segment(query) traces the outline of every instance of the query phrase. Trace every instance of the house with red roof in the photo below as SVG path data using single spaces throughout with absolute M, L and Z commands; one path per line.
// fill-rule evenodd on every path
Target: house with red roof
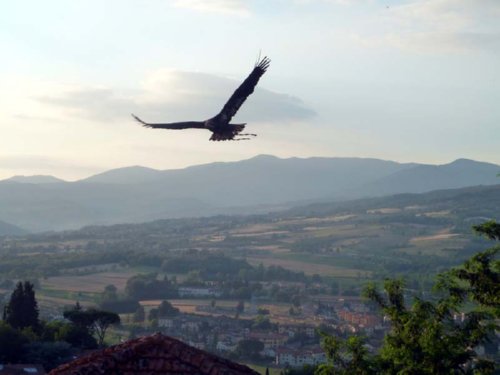
M 222 358 L 215 355 L 193 347 L 173 338 L 159 333 L 139 338 L 89 354 L 52 370 L 48 375 L 82 375 L 105 374 L 111 375 L 160 374 L 173 374 L 240 375 L 258 375 L 258 373 L 246 366 Z

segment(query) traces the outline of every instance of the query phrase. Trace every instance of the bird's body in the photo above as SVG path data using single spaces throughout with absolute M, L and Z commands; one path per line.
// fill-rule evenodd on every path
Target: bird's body
M 171 129 L 177 130 L 193 128 L 202 129 L 206 129 L 212 132 L 211 141 L 240 140 L 251 139 L 244 136 L 257 136 L 254 134 L 242 134 L 246 124 L 230 124 L 231 119 L 237 112 L 248 96 L 252 94 L 260 78 L 266 71 L 269 65 L 270 61 L 266 56 L 258 62 L 250 74 L 232 95 L 222 109 L 216 116 L 204 121 L 193 121 L 169 123 L 149 123 L 145 122 L 138 117 L 132 114 L 132 116 L 146 127 L 152 128 Z

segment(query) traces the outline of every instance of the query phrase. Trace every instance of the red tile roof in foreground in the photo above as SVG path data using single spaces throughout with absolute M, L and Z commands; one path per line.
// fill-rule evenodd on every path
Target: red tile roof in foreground
M 77 359 L 52 370 L 48 375 L 87 375 L 108 374 L 112 375 L 155 374 L 192 374 L 225 375 L 247 374 L 255 375 L 259 374 L 246 366 L 238 364 L 190 346 L 180 341 L 160 333 L 135 339 L 91 354 Z

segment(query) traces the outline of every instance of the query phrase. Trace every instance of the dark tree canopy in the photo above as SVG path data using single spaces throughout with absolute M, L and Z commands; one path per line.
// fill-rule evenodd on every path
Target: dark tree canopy
M 20 332 L 4 322 L 0 322 L 0 363 L 16 362 L 22 358 L 24 354 L 24 347 L 28 341 L 24 335 Z
M 260 356 L 260 352 L 264 349 L 264 345 L 261 341 L 253 339 L 243 339 L 238 342 L 236 349 L 236 353 L 240 356 L 244 358 L 254 359 L 258 359 Z
M 28 281 L 23 282 L 18 282 L 12 294 L 8 303 L 4 308 L 3 318 L 11 327 L 18 329 L 22 329 L 30 327 L 36 332 L 39 328 L 39 321 L 38 317 L 39 313 L 37 302 L 35 296 L 34 285 Z
M 111 312 L 96 309 L 80 310 L 73 309 L 65 312 L 64 317 L 73 323 L 75 327 L 85 331 L 92 335 L 96 335 L 98 346 L 103 346 L 105 334 L 110 325 L 120 324 L 120 318 L 118 314 Z

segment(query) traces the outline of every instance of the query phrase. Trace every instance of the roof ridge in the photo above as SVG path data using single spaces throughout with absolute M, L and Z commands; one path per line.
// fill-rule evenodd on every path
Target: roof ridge
M 214 375 L 219 374 L 258 374 L 248 367 L 191 346 L 177 339 L 165 335 L 159 332 L 150 335 L 141 337 L 91 353 L 66 364 L 60 366 L 49 373 L 53 375 L 68 374 L 74 374 L 108 373 L 119 372 L 125 374 L 156 373 L 160 374 L 179 373 L 193 373 Z

